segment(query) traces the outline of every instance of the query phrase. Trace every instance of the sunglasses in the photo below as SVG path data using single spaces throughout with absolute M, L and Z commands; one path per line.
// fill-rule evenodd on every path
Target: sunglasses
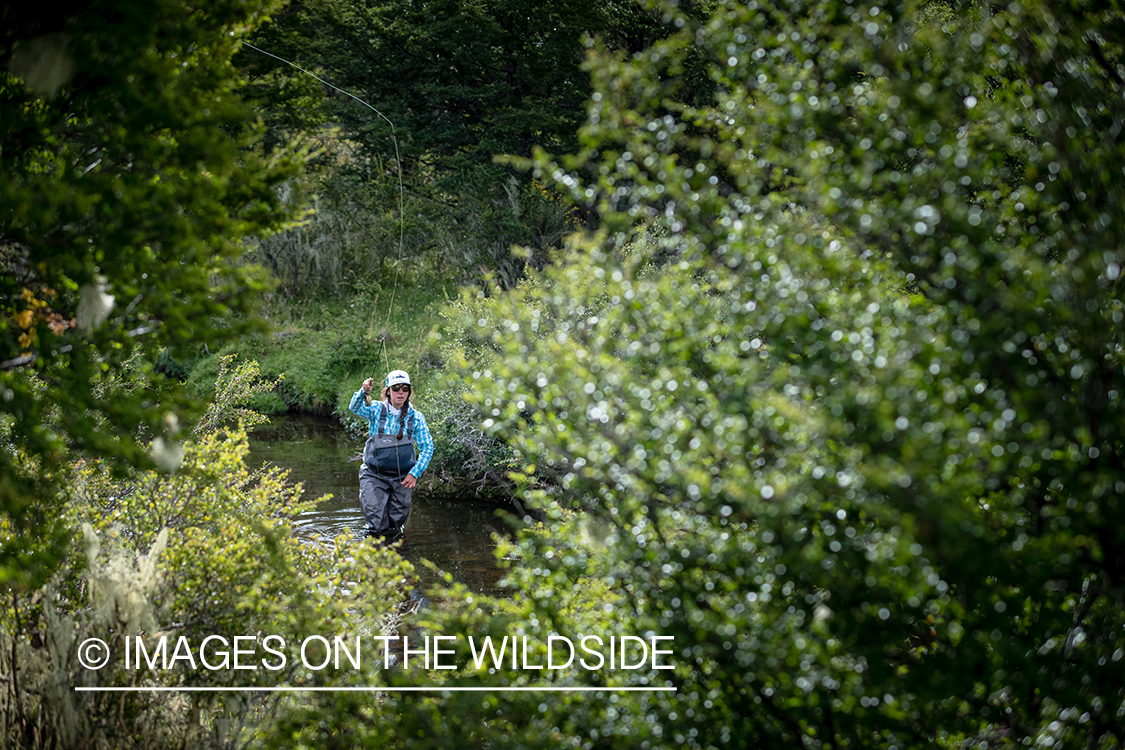
M 409 392 L 411 387 L 407 385 L 396 384 L 389 387 L 389 390 L 393 392 L 400 392 L 404 391 Z

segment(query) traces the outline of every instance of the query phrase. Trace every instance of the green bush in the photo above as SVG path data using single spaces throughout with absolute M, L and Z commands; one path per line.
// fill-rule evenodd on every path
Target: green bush
M 585 628 L 675 636 L 675 670 L 669 674 L 627 673 L 618 684 L 676 687 L 676 693 L 574 694 L 553 702 L 531 694 L 464 695 L 400 702 L 387 722 L 363 736 L 372 745 L 407 736 L 412 747 L 478 743 L 491 746 L 672 747 L 985 747 L 1120 748 L 1125 687 L 1122 396 L 1121 205 L 1125 159 L 1119 11 L 1033 3 L 965 7 L 794 3 L 722 3 L 704 24 L 683 15 L 680 37 L 627 60 L 601 51 L 589 63 L 596 91 L 579 156 L 536 166 L 596 206 L 607 233 L 577 245 L 561 266 L 474 307 L 465 326 L 474 353 L 459 364 L 471 403 L 513 451 L 521 497 L 553 513 L 542 532 L 523 535 L 510 553 L 517 616 L 474 597 L 440 619 L 444 632 L 576 632 Z M 710 106 L 692 106 L 681 72 L 692 59 L 707 60 L 717 96 Z M 664 225 L 655 249 L 630 249 L 637 226 Z M 541 675 L 586 687 L 607 685 L 604 674 Z M 450 735 L 424 731 L 449 714 L 460 718 Z M 534 677 L 504 670 L 490 677 L 505 685 Z
M 252 387 L 252 363 L 243 363 L 220 391 L 231 397 L 214 406 L 192 443 L 153 445 L 154 453 L 164 453 L 174 471 L 133 471 L 123 478 L 96 461 L 82 461 L 75 467 L 66 524 L 83 532 L 73 542 L 68 559 L 49 585 L 36 590 L 10 592 L 9 603 L 0 614 L 0 672 L 13 691 L 1 709 L 6 743 L 29 747 L 86 746 L 141 747 L 236 747 L 248 745 L 263 728 L 282 719 L 296 707 L 294 701 L 272 693 L 78 692 L 73 688 L 142 687 L 379 684 L 380 674 L 369 660 L 361 670 L 313 672 L 301 668 L 291 648 L 308 635 L 396 634 L 413 577 L 411 566 L 391 550 L 345 536 L 335 539 L 299 539 L 294 521 L 316 504 L 278 468 L 254 470 L 246 466 L 247 438 L 242 427 L 222 431 L 213 428 Z M 185 638 L 197 647 L 210 634 L 226 637 L 278 635 L 290 646 L 288 664 L 281 670 L 196 669 L 181 660 L 171 669 L 124 669 L 126 638 Z M 110 664 L 99 672 L 84 668 L 78 660 L 80 646 L 89 637 L 101 638 L 111 649 Z
M 73 450 L 85 450 L 132 467 L 145 462 L 144 437 L 159 429 L 170 402 L 142 389 L 118 390 L 109 399 L 98 385 L 108 375 L 121 373 L 139 348 L 150 361 L 164 351 L 218 346 L 262 328 L 255 302 L 271 285 L 262 269 L 242 262 L 248 238 L 284 230 L 302 212 L 281 199 L 279 186 L 300 171 L 298 154 L 286 148 L 260 149 L 261 124 L 240 95 L 243 83 L 231 63 L 245 35 L 281 6 L 274 2 L 213 3 L 192 7 L 188 23 L 182 2 L 154 5 L 141 14 L 131 2 L 109 0 L 88 13 L 88 4 L 62 12 L 44 4 L 22 3 L 5 11 L 0 52 L 0 149 L 4 176 L 0 198 L 0 416 L 19 451 L 0 450 L 0 522 L 15 530 L 15 547 L 0 546 L 0 579 L 7 585 L 39 585 L 51 576 L 50 553 L 44 546 L 34 560 L 23 553 L 22 539 L 54 537 L 61 555 L 67 532 L 53 523 L 62 516 L 44 501 L 61 491 L 52 481 L 66 474 Z M 68 412 L 65 419 L 52 421 L 49 414 L 60 407 Z

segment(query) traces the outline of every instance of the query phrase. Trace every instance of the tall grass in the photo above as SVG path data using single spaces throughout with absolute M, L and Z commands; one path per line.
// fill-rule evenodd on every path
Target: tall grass
M 253 406 L 269 414 L 300 412 L 345 417 L 348 399 L 366 377 L 382 377 L 390 368 L 410 371 L 420 393 L 424 393 L 429 374 L 439 365 L 427 342 L 431 330 L 439 319 L 438 311 L 451 293 L 452 285 L 439 279 L 418 279 L 405 274 L 384 284 L 368 284 L 364 290 L 351 296 L 323 297 L 274 297 L 265 311 L 272 328 L 268 334 L 246 339 L 195 362 L 187 378 L 188 388 L 198 395 L 207 398 L 218 373 L 220 356 L 233 353 L 259 362 L 264 377 L 282 379 L 277 391 L 259 397 Z

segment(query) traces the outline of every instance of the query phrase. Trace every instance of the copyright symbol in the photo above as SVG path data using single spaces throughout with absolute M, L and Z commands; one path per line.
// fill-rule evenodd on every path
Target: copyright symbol
M 108 663 L 110 656 L 110 651 L 108 646 L 103 640 L 96 638 L 88 638 L 80 644 L 78 651 L 78 659 L 81 665 L 87 669 L 96 670 L 100 669 Z

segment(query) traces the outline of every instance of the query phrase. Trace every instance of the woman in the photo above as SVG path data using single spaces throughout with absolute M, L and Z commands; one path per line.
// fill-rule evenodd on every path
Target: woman
M 367 534 L 393 541 L 402 535 L 410 508 L 412 490 L 433 456 L 434 444 L 423 414 L 409 403 L 412 389 L 408 373 L 396 369 L 387 375 L 379 402 L 368 403 L 367 395 L 373 390 L 373 379 L 368 378 L 354 395 L 349 406 L 350 411 L 369 421 L 369 435 L 364 452 L 364 461 L 359 473 L 360 503 L 367 525 Z M 414 447 L 416 441 L 418 449 L 416 454 Z

